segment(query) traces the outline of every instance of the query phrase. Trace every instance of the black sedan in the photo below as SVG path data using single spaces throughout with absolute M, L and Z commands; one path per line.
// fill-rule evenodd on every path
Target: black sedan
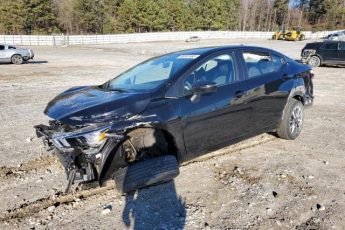
M 303 63 L 307 63 L 311 66 L 316 67 L 322 65 L 345 65 L 345 41 L 326 41 L 324 42 L 319 42 L 309 43 L 303 48 L 301 53 L 302 61 Z
M 74 87 L 60 94 L 48 104 L 44 113 L 52 119 L 49 125 L 36 125 L 37 136 L 43 137 L 46 147 L 57 154 L 65 168 L 69 182 L 68 191 L 73 183 L 97 180 L 101 184 L 114 177 L 118 190 L 125 192 L 174 178 L 179 173 L 178 164 L 208 152 L 265 132 L 275 131 L 279 137 L 290 140 L 295 139 L 302 130 L 305 106 L 312 104 L 313 98 L 312 70 L 309 66 L 298 63 L 278 52 L 264 48 L 244 46 L 225 46 L 194 49 L 176 52 L 153 58 L 130 69 L 102 85 Z

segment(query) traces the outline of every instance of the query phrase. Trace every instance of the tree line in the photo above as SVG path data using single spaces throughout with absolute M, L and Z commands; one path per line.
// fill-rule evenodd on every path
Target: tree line
M 1 0 L 0 9 L 0 34 L 52 34 L 56 33 L 77 34 L 96 34 L 171 31 L 221 30 L 271 31 L 282 27 L 289 28 L 293 26 L 300 26 L 308 30 L 316 30 L 341 28 L 345 26 L 345 0 L 340 0 Z

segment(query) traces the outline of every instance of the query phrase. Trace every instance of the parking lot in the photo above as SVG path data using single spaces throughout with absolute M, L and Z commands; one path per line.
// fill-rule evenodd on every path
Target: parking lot
M 241 229 L 249 228 L 260 229 L 342 229 L 345 224 L 344 216 L 345 206 L 345 68 L 337 67 L 315 67 L 314 90 L 315 99 L 313 107 L 307 110 L 304 127 L 300 136 L 295 141 L 286 141 L 269 134 L 264 134 L 243 142 L 209 154 L 183 165 L 180 170 L 180 174 L 174 181 L 138 191 L 125 196 L 116 192 L 112 183 L 103 188 L 93 188 L 77 191 L 71 195 L 62 195 L 66 185 L 65 173 L 56 158 L 46 153 L 40 140 L 35 137 L 33 125 L 49 122 L 43 112 L 46 105 L 58 93 L 74 86 L 101 84 L 130 67 L 153 56 L 177 50 L 205 46 L 232 44 L 248 44 L 275 49 L 295 59 L 299 59 L 300 51 L 307 41 L 295 42 L 260 40 L 204 40 L 195 43 L 175 42 L 167 42 L 61 47 L 31 47 L 35 53 L 35 59 L 23 65 L 0 64 L 0 229 L 84 229 L 125 229 L 126 227 L 138 229 Z

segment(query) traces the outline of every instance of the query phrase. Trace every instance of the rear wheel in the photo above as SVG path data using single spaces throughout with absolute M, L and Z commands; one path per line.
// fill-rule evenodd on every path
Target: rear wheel
M 21 55 L 17 54 L 16 54 L 12 56 L 11 61 L 13 64 L 22 64 L 23 62 L 23 57 Z
M 276 35 L 273 35 L 272 38 L 272 40 L 276 40 L 277 36 L 276 38 Z
M 280 125 L 277 131 L 277 135 L 283 139 L 292 140 L 297 138 L 302 130 L 304 118 L 304 109 L 303 104 L 299 101 L 295 99 L 290 99 L 284 110 L 282 120 Z
M 175 156 L 171 155 L 165 155 L 134 163 L 126 167 L 120 169 L 115 172 L 114 177 L 116 187 L 118 191 L 124 193 L 148 186 L 165 182 L 171 180 L 176 177 L 179 173 L 179 169 L 178 162 Z
M 300 34 L 299 41 L 301 41 L 305 40 L 305 36 L 302 34 L 301 36 Z
M 309 58 L 307 62 L 308 64 L 309 65 L 313 67 L 317 67 L 321 65 L 321 61 L 319 57 L 315 56 L 313 56 Z

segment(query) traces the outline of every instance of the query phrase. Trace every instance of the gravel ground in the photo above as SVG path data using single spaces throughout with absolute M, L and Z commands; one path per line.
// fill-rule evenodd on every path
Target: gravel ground
M 344 215 L 345 209 L 344 175 L 345 167 L 344 149 L 345 143 L 345 75 L 342 67 L 325 67 L 315 68 L 314 88 L 315 100 L 313 107 L 307 110 L 304 128 L 299 138 L 293 141 L 287 141 L 265 134 L 209 154 L 182 166 L 180 175 L 172 182 L 144 189 L 125 195 L 117 193 L 112 183 L 103 188 L 93 188 L 68 195 L 62 195 L 66 182 L 63 170 L 57 160 L 46 153 L 40 140 L 35 137 L 33 126 L 49 120 L 42 112 L 46 105 L 56 94 L 73 86 L 100 84 L 132 66 L 150 57 L 167 52 L 194 47 L 228 44 L 250 44 L 272 48 L 297 59 L 305 42 L 293 42 L 258 40 L 206 40 L 196 43 L 170 42 L 105 45 L 82 47 L 32 47 L 35 52 L 35 60 L 19 66 L 0 64 L 0 229 L 195 229 L 343 229 L 345 225 Z

